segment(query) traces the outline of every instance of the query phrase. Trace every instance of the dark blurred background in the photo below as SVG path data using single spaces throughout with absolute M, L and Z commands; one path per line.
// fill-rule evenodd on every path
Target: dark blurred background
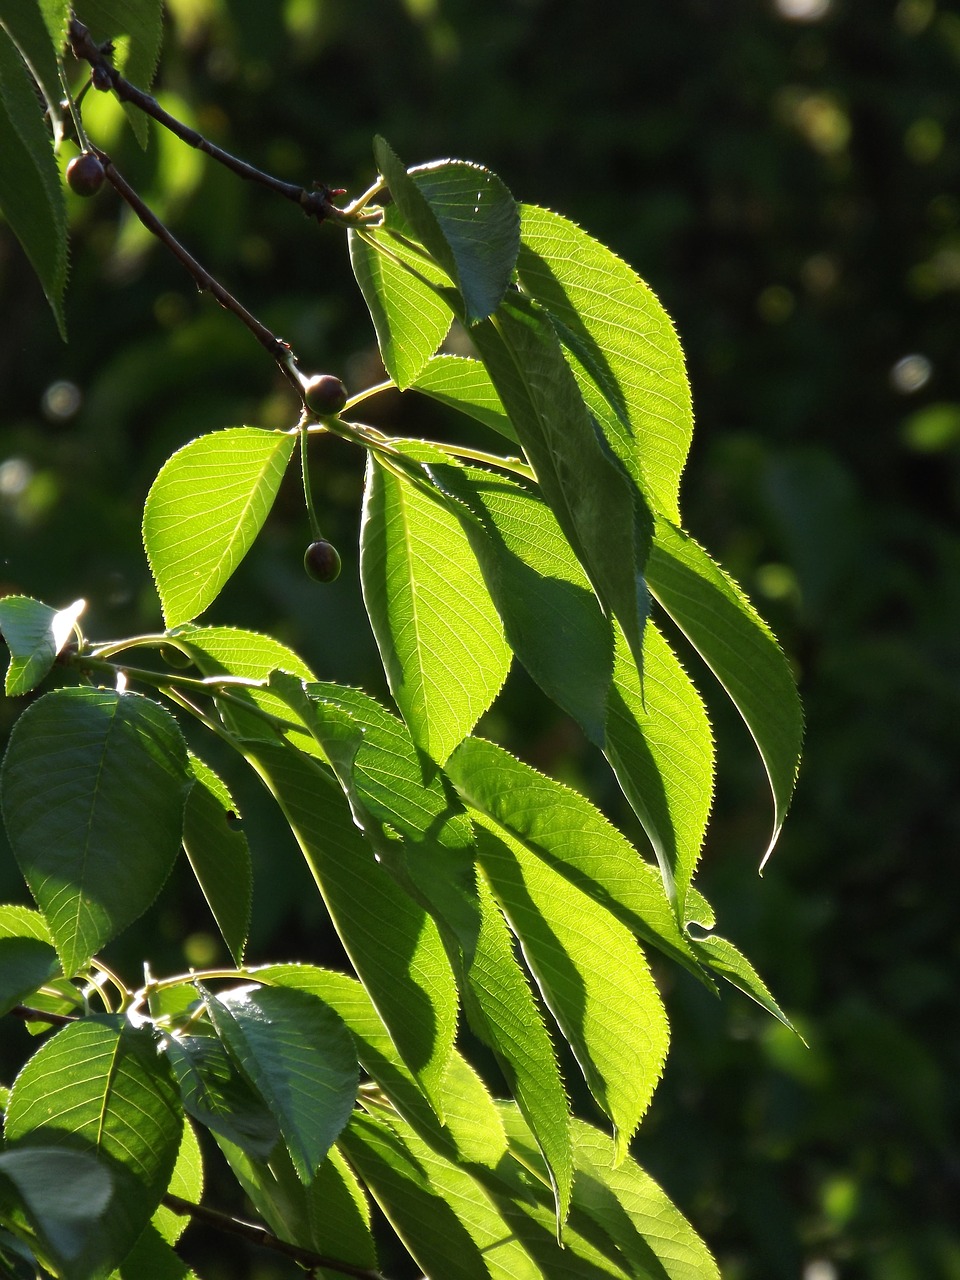
M 960 468 L 960 11 L 934 0 L 641 0 L 596 6 L 556 0 L 170 0 L 158 91 L 170 111 L 277 176 L 361 190 L 372 180 L 371 135 L 382 131 L 408 164 L 451 155 L 489 164 L 521 199 L 557 208 L 609 244 L 648 280 L 676 321 L 687 354 L 698 426 L 683 489 L 685 525 L 734 573 L 780 636 L 798 672 L 809 727 L 798 793 L 778 849 L 762 881 L 756 875 L 771 810 L 747 731 L 704 680 L 719 742 L 719 789 L 699 883 L 718 910 L 719 927 L 753 959 L 809 1042 L 809 1049 L 735 993 L 716 1001 L 670 970 L 661 971 L 675 1034 L 666 1075 L 634 1148 L 715 1247 L 726 1280 L 950 1280 L 960 1277 L 956 876 L 960 816 L 960 539 L 956 525 Z M 70 197 L 74 229 L 66 347 L 62 345 L 25 257 L 0 230 L 0 586 L 60 604 L 87 597 L 86 631 L 99 639 L 158 628 L 161 620 L 137 533 L 143 497 L 164 458 L 196 434 L 225 425 L 289 426 L 296 407 L 270 362 L 245 331 L 187 280 L 106 189 L 92 202 Z M 156 132 L 145 154 L 105 98 L 91 94 L 85 114 L 92 134 L 200 259 L 300 353 L 305 368 L 340 373 L 353 391 L 378 377 L 372 334 L 338 233 Z M 315 491 L 326 533 L 341 546 L 345 574 L 329 588 L 308 582 L 299 565 L 309 533 L 295 483 L 286 488 L 262 538 L 209 619 L 276 632 L 325 677 L 385 689 L 358 595 L 356 542 L 363 459 L 332 439 L 314 444 Z M 327 958 L 321 911 L 294 850 L 280 845 L 266 802 L 222 761 L 246 808 L 259 875 L 250 959 Z M 540 766 L 578 780 L 600 804 L 616 806 L 604 769 L 519 672 L 483 727 Z M 158 909 L 108 953 L 131 981 L 144 954 L 158 974 L 222 958 L 201 900 L 184 877 L 166 888 Z M 459 427 L 423 403 L 394 395 L 370 404 L 370 416 L 388 430 L 442 435 Z M 290 1275 L 264 1254 L 248 1265 L 199 1241 L 196 1260 L 207 1280 Z M 7 1084 L 23 1047 L 19 1027 L 2 1029 L 0 1071 Z M 8 856 L 0 857 L 0 891 L 6 900 L 26 897 Z M 0 704 L 4 735 L 21 704 Z

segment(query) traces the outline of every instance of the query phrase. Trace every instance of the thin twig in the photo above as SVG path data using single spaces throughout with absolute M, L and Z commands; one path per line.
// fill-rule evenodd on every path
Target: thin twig
M 106 178 L 150 233 L 160 240 L 191 275 L 201 291 L 207 291 L 226 309 L 238 317 L 277 363 L 281 371 L 302 399 L 305 380 L 298 370 L 296 361 L 289 344 L 274 334 L 251 313 L 214 277 L 199 263 L 160 220 L 121 175 L 109 156 L 99 148 L 91 145 L 90 150 L 101 160 Z
M 332 202 L 331 196 L 336 193 L 321 183 L 314 190 L 286 182 L 262 171 L 221 148 L 168 113 L 154 98 L 125 79 L 114 67 L 106 51 L 93 40 L 87 27 L 74 17 L 68 27 L 68 36 L 72 51 L 76 57 L 89 63 L 93 69 L 95 86 L 104 89 L 112 88 L 120 100 L 133 104 L 187 144 L 205 153 L 244 179 L 258 183 L 296 203 L 307 216 L 349 224 L 368 221 L 375 216 L 363 213 L 360 209 L 342 210 Z
M 180 1215 L 187 1215 L 212 1227 L 241 1237 L 252 1243 L 284 1255 L 309 1268 L 323 1268 L 363 1280 L 386 1280 L 380 1272 L 356 1266 L 283 1241 L 265 1228 L 242 1220 L 217 1210 L 195 1204 L 169 1193 L 163 1197 L 162 1204 Z
M 18 1005 L 10 1009 L 10 1013 L 26 1022 L 44 1022 L 52 1025 L 63 1026 L 78 1020 L 78 1015 L 63 1014 L 37 1009 L 23 1005 Z

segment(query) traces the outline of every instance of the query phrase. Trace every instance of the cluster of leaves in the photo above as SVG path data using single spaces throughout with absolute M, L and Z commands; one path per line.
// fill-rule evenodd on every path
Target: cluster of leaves
M 716 1265 L 694 1231 L 627 1151 L 664 1066 L 669 1024 L 643 948 L 653 947 L 712 986 L 720 976 L 783 1017 L 752 965 L 713 929 L 712 911 L 692 883 L 713 793 L 713 742 L 701 699 L 655 621 L 662 610 L 714 670 L 753 733 L 772 784 L 775 840 L 792 791 L 800 739 L 800 707 L 778 645 L 734 583 L 681 528 L 677 491 L 693 425 L 682 354 L 669 318 L 634 271 L 564 217 L 516 202 L 499 178 L 479 165 L 450 160 L 408 170 L 381 138 L 374 152 L 380 175 L 348 232 L 350 260 L 373 321 L 389 382 L 352 396 L 339 416 L 303 418 L 288 431 L 226 428 L 187 443 L 162 467 L 144 506 L 143 539 L 162 607 L 165 632 L 94 644 L 79 631 L 80 603 L 62 611 L 23 595 L 0 600 L 0 627 L 11 654 L 5 692 L 18 697 L 53 679 L 16 722 L 0 774 L 0 800 L 11 846 L 37 907 L 0 910 L 0 1000 L 41 1028 L 60 1027 L 25 1064 L 5 1099 L 5 1146 L 0 1158 L 0 1252 L 26 1276 L 37 1262 L 65 1279 L 190 1274 L 172 1250 L 186 1220 L 171 1208 L 201 1200 L 202 1158 L 195 1125 L 209 1130 L 274 1239 L 307 1266 L 374 1273 L 369 1195 L 426 1273 L 447 1276 L 716 1276 Z M 364 600 L 397 711 L 354 689 L 322 681 L 273 636 L 199 623 L 257 537 L 299 447 L 308 496 L 307 439 L 332 430 L 368 451 L 360 555 Z M 175 711 L 225 741 L 265 783 L 300 846 L 354 975 L 303 964 L 243 965 L 253 889 L 248 845 L 227 785 L 185 742 Z M 655 861 L 647 861 L 588 800 L 474 733 L 516 659 L 604 755 L 648 836 Z M 150 907 L 182 848 L 237 967 L 126 984 L 103 964 L 98 952 Z M 426 394 L 506 440 L 509 456 L 423 440 L 388 439 L 356 419 L 358 405 L 385 386 Z M 19 77 L 47 85 L 32 69 L 60 56 L 67 11 L 51 3 L 25 6 L 22 26 L 1 9 L 5 119 L 38 174 L 53 160 L 49 137 L 25 138 L 6 90 Z M 567 1043 L 613 1136 L 573 1118 L 553 1038 Z M 496 1057 L 513 1100 L 497 1102 L 456 1044 L 460 1017 Z M 454 323 L 472 340 L 471 357 L 441 351 Z M 56 311 L 56 279 L 22 234 Z M 40 238 L 45 255 L 61 243 L 47 226 Z M 0 189 L 13 228 L 26 223 Z

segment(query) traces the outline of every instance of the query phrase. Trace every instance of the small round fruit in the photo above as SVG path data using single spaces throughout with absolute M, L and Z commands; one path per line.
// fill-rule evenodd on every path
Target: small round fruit
M 347 392 L 339 378 L 329 374 L 321 374 L 312 376 L 306 383 L 303 390 L 304 400 L 310 410 L 319 417 L 338 415 L 343 410 L 347 402 Z
M 98 156 L 91 152 L 84 152 L 70 161 L 66 170 L 66 180 L 72 191 L 78 196 L 91 197 L 97 193 L 104 181 L 104 168 Z
M 341 558 L 337 550 L 330 542 L 323 540 L 313 541 L 307 548 L 304 557 L 304 568 L 309 577 L 318 582 L 326 583 L 333 582 L 339 576 L 341 569 Z

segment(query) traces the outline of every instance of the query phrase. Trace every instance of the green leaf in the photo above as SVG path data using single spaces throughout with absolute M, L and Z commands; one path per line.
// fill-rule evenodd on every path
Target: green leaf
M 449 307 L 432 288 L 393 257 L 389 240 L 373 233 L 350 230 L 348 236 L 351 265 L 374 324 L 382 360 L 388 374 L 400 389 L 410 386 L 442 343 L 449 329 L 452 317 Z
M 383 1023 L 361 983 L 347 975 L 304 964 L 264 966 L 250 972 L 256 980 L 311 992 L 333 1007 L 342 1018 L 354 1037 L 361 1066 L 380 1086 L 407 1121 L 435 1149 L 455 1159 L 495 1167 L 505 1150 L 506 1141 L 496 1108 L 473 1069 L 456 1051 L 452 1056 L 444 1080 L 443 1127 L 400 1058 Z
M 431 1150 L 399 1117 L 387 1119 L 355 1112 L 340 1144 L 401 1239 L 427 1275 L 457 1280 L 539 1280 L 541 1274 L 507 1227 L 478 1180 Z
M 746 957 L 728 939 L 715 935 L 702 938 L 691 938 L 691 944 L 701 962 L 713 972 L 725 979 L 769 1012 L 787 1027 L 799 1035 L 796 1029 L 781 1009 L 767 986 Z
M 354 1042 L 339 1016 L 321 1001 L 304 992 L 291 989 L 245 986 L 215 996 L 201 988 L 207 1011 L 219 1035 L 264 1098 L 275 1117 L 300 1180 L 309 1185 L 352 1111 L 359 1082 Z
M 650 586 L 656 597 L 710 667 L 741 714 L 755 740 L 767 772 L 774 801 L 774 829 L 763 862 L 770 856 L 780 832 L 795 786 L 803 732 L 803 718 L 796 687 L 789 665 L 774 636 L 732 579 L 686 533 L 659 517 L 648 568 Z
M 160 596 L 166 625 L 171 628 L 196 617 L 214 601 L 255 540 L 271 508 L 296 443 L 296 434 L 265 431 L 249 427 L 227 428 L 195 439 L 169 457 L 149 491 L 143 515 L 143 540 Z
M 183 845 L 189 861 L 223 937 L 236 963 L 241 965 L 250 922 L 253 888 L 251 858 L 245 834 L 237 828 L 236 807 L 224 783 L 204 762 L 191 753 L 188 761 L 194 780 L 184 813 Z
M 37 275 L 54 315 L 61 337 L 66 340 L 63 300 L 67 276 L 67 219 L 62 182 L 52 147 L 52 139 L 44 124 L 33 81 L 15 45 L 4 30 L 0 30 L 0 153 L 4 157 L 0 169 L 0 210 L 24 249 Z
M 481 361 L 453 355 L 441 354 L 430 359 L 410 385 L 412 389 L 423 392 L 440 403 L 463 412 L 512 442 L 518 443 L 516 434 L 487 371 Z
M 370 1228 L 370 1210 L 362 1188 L 337 1148 L 333 1146 L 309 1187 L 302 1184 L 285 1149 L 280 1147 L 269 1162 L 255 1159 L 219 1136 L 218 1143 L 243 1190 L 263 1219 L 279 1239 L 317 1252 L 357 1268 L 374 1268 L 377 1262 L 376 1249 Z M 327 1271 L 316 1273 L 326 1277 Z
M 58 1146 L 33 1145 L 0 1153 L 0 1188 L 5 1182 L 13 1188 L 18 1201 L 64 1280 L 87 1280 L 101 1255 L 100 1236 L 113 1193 L 113 1184 L 109 1170 L 91 1154 Z
M 466 320 L 469 325 L 492 314 L 502 300 L 513 273 L 520 241 L 520 223 L 518 209 L 508 189 L 494 173 L 474 163 L 450 160 L 407 170 L 385 141 L 378 137 L 374 145 L 375 157 L 396 204 L 417 237 L 458 288 L 462 297 Z
M 430 474 L 439 487 L 465 506 L 463 526 L 482 570 L 486 584 L 503 622 L 507 640 L 520 662 L 548 696 L 577 721 L 594 744 L 603 745 L 606 701 L 613 668 L 613 641 L 610 623 L 603 615 L 589 581 L 548 506 L 537 493 L 516 479 L 449 463 L 430 465 Z
M 368 463 L 360 542 L 360 568 L 364 600 L 391 690 L 415 742 L 440 764 L 473 728 L 497 695 L 509 670 L 511 653 L 467 535 L 454 515 L 371 458 Z M 405 451 L 418 460 L 444 460 L 441 451 L 415 447 Z
M 290 747 L 258 742 L 248 757 L 276 797 L 298 841 L 350 959 L 383 1020 L 403 1060 L 436 1108 L 442 1107 L 442 1083 L 452 1050 L 457 1018 L 457 987 L 437 928 L 430 916 L 397 885 L 356 827 L 346 800 L 323 765 Z
M 242 1149 L 253 1158 L 267 1159 L 276 1147 L 280 1134 L 278 1123 L 262 1098 L 240 1072 L 218 1038 L 211 1035 L 180 1034 L 163 1035 L 159 1047 L 166 1056 L 177 1084 L 184 1109 L 196 1120 Z
M 480 814 L 522 841 L 528 850 L 610 912 L 642 940 L 651 942 L 670 957 L 697 972 L 692 946 L 680 930 L 657 873 L 591 803 L 574 790 L 539 773 L 494 744 L 478 738 L 466 739 L 448 762 L 447 771 L 462 799 Z
M 626 927 L 532 851 L 528 839 L 520 838 L 494 820 L 480 816 L 477 835 L 478 858 L 505 913 L 545 1001 L 573 1051 L 593 1095 L 615 1126 L 617 1159 L 621 1159 L 658 1082 L 666 1056 L 668 1027 L 663 1005 L 643 953 Z
M 180 1257 L 153 1224 L 149 1223 L 117 1270 L 110 1276 L 109 1280 L 197 1280 L 195 1273 Z M 184 1215 L 180 1220 L 186 1226 L 190 1219 Z
M 547 1163 L 555 1200 L 555 1221 L 558 1229 L 566 1218 L 570 1202 L 573 1174 L 569 1127 L 569 1107 L 553 1047 L 525 975 L 514 956 L 511 939 L 498 906 L 484 878 L 478 878 L 478 893 L 481 910 L 481 930 L 467 974 L 468 985 L 464 993 L 465 1010 L 477 1035 L 494 1050 L 513 1094 L 537 1141 Z
M 83 18 L 97 43 L 112 39 L 116 45 L 114 64 L 124 77 L 141 89 L 149 90 L 156 70 L 162 39 L 162 0 L 83 0 Z M 148 138 L 148 118 L 135 106 L 125 104 L 126 114 L 141 147 L 146 147 Z
M 185 1118 L 176 1162 L 166 1192 L 198 1205 L 202 1201 L 204 1182 L 202 1154 L 196 1132 L 189 1120 Z M 175 1245 L 191 1221 L 188 1215 L 180 1214 L 161 1204 L 153 1216 L 151 1228 L 157 1231 L 168 1245 Z
M 686 892 L 700 854 L 713 795 L 714 751 L 710 726 L 699 694 L 659 631 L 651 622 L 645 629 L 643 686 L 620 627 L 615 628 L 616 640 L 614 676 L 608 699 L 605 753 L 628 800 L 640 818 L 658 859 L 665 888 L 682 921 Z
M 74 624 L 85 606 L 85 601 L 79 600 L 59 611 L 30 597 L 22 596 L 8 596 L 0 599 L 0 631 L 12 655 L 5 680 L 5 691 L 8 696 L 19 696 L 32 690 L 49 672 L 62 649 L 74 633 Z
M 49 926 L 66 975 L 73 976 L 85 966 L 95 952 L 148 909 L 169 873 L 180 847 L 184 808 L 190 784 L 185 744 L 175 720 L 167 711 L 141 695 L 73 686 L 48 693 L 31 705 L 14 725 L 0 775 L 0 794 L 8 837 L 24 877 Z
M 0 905 L 0 1017 L 21 1002 L 59 972 L 59 961 L 44 919 L 40 914 L 25 907 L 13 905 Z
M 34 0 L 0 0 L 0 24 L 17 47 L 39 88 L 56 135 L 62 131 L 60 108 L 62 92 L 56 60 L 64 48 L 70 8 L 68 0 L 43 0 L 42 4 Z
M 624 430 L 608 433 L 611 446 L 636 479 L 638 467 L 645 487 L 657 509 L 673 520 L 679 520 L 678 495 L 680 477 L 689 448 L 693 427 L 691 398 L 682 350 L 671 320 L 651 290 L 624 261 L 569 220 L 536 206 L 521 206 L 522 247 L 516 264 L 520 283 L 559 323 L 564 341 L 571 346 L 610 403 Z
M 540 489 L 588 576 L 606 613 L 618 616 L 639 666 L 642 660 L 642 633 L 648 610 L 648 597 L 642 574 L 649 547 L 651 517 L 641 495 L 603 439 L 582 398 L 550 322 L 536 305 L 514 294 L 501 305 L 494 319 L 475 326 L 472 336 L 538 479 Z
M 96 1245 L 107 1271 L 126 1256 L 149 1221 L 169 1183 L 177 1159 L 183 1119 L 173 1082 L 149 1031 L 134 1029 L 121 1018 L 86 1018 L 64 1028 L 40 1047 L 17 1076 L 6 1112 L 5 1135 L 9 1150 L 59 1147 L 72 1153 L 80 1150 L 97 1159 L 110 1174 L 115 1192 L 109 1214 L 102 1219 Z

